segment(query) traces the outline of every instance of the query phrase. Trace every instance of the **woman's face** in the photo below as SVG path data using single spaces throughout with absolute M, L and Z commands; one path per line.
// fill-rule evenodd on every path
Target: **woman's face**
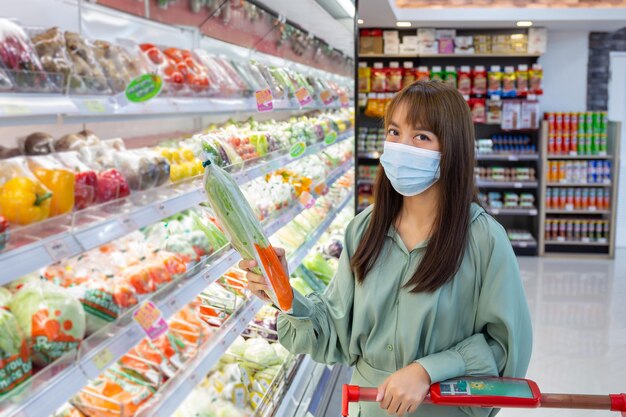
M 392 142 L 416 147 L 434 151 L 440 151 L 440 147 L 439 138 L 433 133 L 418 126 L 411 126 L 407 124 L 406 105 L 400 105 L 395 111 L 390 120 L 387 127 L 386 140 Z

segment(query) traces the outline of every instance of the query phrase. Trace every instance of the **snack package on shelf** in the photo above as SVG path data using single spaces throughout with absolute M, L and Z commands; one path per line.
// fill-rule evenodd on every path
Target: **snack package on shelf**
M 0 90 L 6 90 L 13 89 L 19 92 L 36 92 L 41 93 L 60 92 L 62 88 L 62 80 L 50 79 L 46 73 L 25 31 L 16 23 L 7 19 L 0 19 Z
M 419 66 L 417 70 L 416 75 L 417 81 L 429 81 L 431 76 L 429 68 L 426 66 Z
M 475 66 L 472 72 L 472 94 L 479 95 L 485 95 L 487 92 L 487 73 L 484 66 Z
M 430 74 L 430 78 L 431 80 L 435 80 L 444 81 L 444 73 L 441 66 L 433 66 L 431 69 Z
M 358 80 L 359 84 L 358 86 L 359 92 L 366 93 L 370 92 L 371 88 L 371 68 L 368 67 L 366 62 L 359 62 L 358 76 Z
M 458 72 L 458 91 L 463 95 L 470 95 L 472 92 L 471 71 L 469 66 L 461 66 Z
M 502 129 L 507 130 L 516 130 L 520 128 L 521 120 L 521 102 L 514 100 L 515 101 L 508 100 L 503 102 L 502 109 Z
M 498 99 L 499 100 L 494 100 L 488 99 L 490 100 L 486 100 L 487 115 L 486 122 L 488 124 L 502 124 L 502 101 Z
M 517 95 L 523 97 L 527 95 L 529 91 L 529 80 L 528 65 L 519 65 L 516 74 L 516 87 Z
M 263 231 L 250 206 L 236 183 L 229 174 L 208 160 L 205 164 L 204 184 L 208 200 L 220 224 L 230 239 L 233 246 L 244 258 L 257 260 L 258 265 L 257 272 L 265 277 L 271 287 L 269 295 L 275 304 L 285 311 L 290 311 L 293 298 L 288 278 L 272 246 L 264 235 Z
M 108 80 L 96 59 L 93 49 L 89 42 L 78 34 L 73 32 L 66 31 L 64 34 L 66 49 L 73 63 L 73 74 L 70 81 L 70 92 L 76 94 L 111 94 L 112 91 L 108 84 Z
M 532 69 L 529 70 L 529 92 L 538 95 L 544 94 L 543 93 L 542 81 L 543 77 L 543 72 L 542 68 L 540 64 L 536 63 L 537 64 L 533 64 Z
M 503 74 L 501 71 L 501 66 L 495 65 L 490 67 L 488 74 L 488 85 L 487 92 L 489 95 L 493 95 L 502 96 L 502 82 Z
M 371 92 L 383 93 L 388 90 L 388 75 L 387 71 L 383 67 L 383 63 L 375 63 L 373 68 L 371 72 L 372 73 Z
M 52 217 L 70 212 L 74 209 L 75 195 L 75 178 L 74 173 L 66 168 L 57 160 L 49 155 L 27 157 L 27 160 L 30 170 L 39 180 L 52 194 L 50 205 L 50 216 Z
M 515 68 L 512 66 L 506 66 L 505 71 L 502 75 L 502 97 L 516 97 L 518 94 L 516 88 L 516 77 Z
M 24 157 L 16 157 L 0 161 L 0 214 L 10 223 L 18 225 L 26 225 L 42 221 L 50 217 L 51 209 L 52 192 L 38 179 L 31 172 Z
M 86 328 L 85 313 L 80 302 L 76 299 L 66 290 L 47 282 L 32 282 L 20 288 L 10 301 L 9 307 L 11 312 L 15 317 L 30 346 L 33 363 L 43 366 L 50 363 L 68 352 L 76 350 L 84 337 Z
M 443 75 L 444 82 L 449 85 L 456 89 L 457 87 L 457 72 L 455 67 L 453 66 L 446 66 Z
M 487 121 L 486 104 L 486 100 L 483 98 L 471 98 L 468 103 L 471 109 L 473 122 L 478 123 L 486 123 Z
M 399 62 L 390 62 L 390 68 L 387 69 L 387 73 L 388 81 L 387 90 L 391 92 L 395 92 L 399 91 L 402 87 L 402 70 L 399 66 Z
M 416 73 L 416 72 L 413 67 L 413 62 L 407 61 L 406 60 L 403 64 L 403 69 L 402 88 L 404 88 L 412 84 L 417 80 Z

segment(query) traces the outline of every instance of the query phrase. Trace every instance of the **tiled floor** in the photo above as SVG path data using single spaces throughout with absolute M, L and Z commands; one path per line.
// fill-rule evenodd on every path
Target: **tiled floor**
M 543 392 L 602 394 L 626 392 L 626 250 L 620 250 L 614 261 L 564 258 L 519 258 L 520 266 L 534 323 L 534 348 L 528 378 L 536 381 Z M 583 417 L 609 416 L 617 414 L 606 412 L 542 409 L 538 410 L 503 410 L 499 415 L 503 417 L 550 417 L 554 416 Z

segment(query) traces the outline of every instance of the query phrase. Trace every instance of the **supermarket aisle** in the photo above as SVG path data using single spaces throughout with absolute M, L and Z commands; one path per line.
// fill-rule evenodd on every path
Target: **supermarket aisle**
M 527 293 L 534 325 L 534 350 L 528 377 L 536 381 L 544 392 L 559 392 L 600 394 L 626 392 L 626 304 L 626 249 L 617 252 L 615 261 L 567 258 L 519 258 L 520 266 Z M 594 412 L 544 409 L 531 411 L 515 410 L 505 410 L 500 415 L 504 417 L 519 417 L 523 416 L 538 417 L 560 416 L 577 417 L 610 416 L 610 412 Z

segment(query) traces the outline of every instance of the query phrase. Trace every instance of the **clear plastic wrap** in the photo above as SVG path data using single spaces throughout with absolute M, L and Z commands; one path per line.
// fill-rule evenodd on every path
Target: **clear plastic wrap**
M 241 79 L 245 81 L 247 85 L 247 91 L 252 92 L 263 90 L 270 88 L 270 86 L 263 76 L 258 68 L 250 63 L 246 62 L 231 61 L 232 66 L 237 72 L 241 78 Z
M 97 200 L 98 176 L 96 171 L 90 168 L 82 162 L 77 152 L 63 152 L 53 155 L 65 167 L 73 172 L 75 177 L 74 196 L 74 206 L 75 210 L 80 210 L 95 204 Z
M 48 154 L 44 156 L 36 156 L 28 157 L 27 160 L 30 170 L 52 193 L 50 208 L 50 215 L 51 217 L 67 213 L 73 210 L 75 199 L 75 178 L 74 173 L 66 168 L 56 159 Z
M 129 53 L 121 46 L 102 40 L 97 40 L 90 43 L 96 60 L 99 63 L 111 86 L 116 93 L 124 91 L 127 85 L 134 79 L 144 73 L 139 62 L 133 59 Z
M 228 63 L 224 63 L 221 58 L 211 55 L 203 50 L 196 50 L 196 55 L 209 70 L 209 72 L 214 84 L 218 86 L 216 94 L 221 97 L 230 97 L 240 95 L 244 95 L 246 89 L 246 85 L 240 78 L 232 67 Z
M 0 60 L 7 71 L 4 75 L 12 78 L 14 88 L 19 91 L 40 92 L 50 92 L 54 90 L 54 86 L 46 74 L 28 37 L 23 29 L 15 23 L 7 19 L 0 18 Z M 6 85 L 6 81 L 2 82 L 5 77 L 0 74 L 0 85 Z
M 287 98 L 287 92 L 277 81 L 273 76 L 268 66 L 263 63 L 253 61 L 251 64 L 252 67 L 257 69 L 262 76 L 265 81 L 269 86 L 272 92 L 272 95 L 275 100 Z
M 73 69 L 73 64 L 66 50 L 66 46 L 63 32 L 57 27 L 53 27 L 43 31 L 37 31 L 31 36 L 31 40 L 36 50 L 44 70 L 49 73 L 58 74 L 62 74 L 65 83 Z
M 216 86 L 210 82 L 209 71 L 190 51 L 171 47 L 163 50 L 163 54 L 173 62 L 178 70 L 184 78 L 184 82 L 188 85 L 191 90 L 197 93 L 212 94 L 216 92 Z
M 64 34 L 65 42 L 67 51 L 73 63 L 74 73 L 70 81 L 70 92 L 78 94 L 110 94 L 111 92 L 107 79 L 103 71 L 95 57 L 94 52 L 90 44 L 77 33 L 66 31 Z
M 66 353 L 77 349 L 85 334 L 85 314 L 81 303 L 62 288 L 44 281 L 26 284 L 15 294 L 10 304 L 11 311 L 30 344 L 33 362 L 39 365 L 44 365 L 52 362 Z
M 115 153 L 115 168 L 123 174 L 132 190 L 145 190 L 162 184 L 169 179 L 170 169 L 170 165 L 164 157 L 157 155 L 149 149 L 143 149 Z
M 15 317 L 8 311 L 0 307 L 0 398 L 11 391 L 16 388 L 30 377 L 32 372 L 32 367 L 30 355 L 27 343 L 23 333 Z
M 289 76 L 289 75 L 283 68 L 277 67 L 270 67 L 270 73 L 280 87 L 284 93 L 285 97 L 291 98 L 295 96 L 296 87 Z
M 164 87 L 165 93 L 175 94 L 176 93 L 183 93 L 185 89 L 185 77 L 176 66 L 176 62 L 164 54 L 159 47 L 153 44 L 143 43 L 138 46 L 153 68 L 164 80 Z
M 101 203 L 125 197 L 130 194 L 130 188 L 128 182 L 125 177 L 116 167 L 115 159 L 120 152 L 125 151 L 125 148 L 121 140 L 109 140 L 90 146 L 86 146 L 79 149 L 80 156 L 87 166 L 98 172 L 97 187 L 97 202 Z
M 204 186 L 206 191 L 208 200 L 220 225 L 230 239 L 233 246 L 244 258 L 256 260 L 259 266 L 255 271 L 265 277 L 271 289 L 268 294 L 274 303 L 284 311 L 290 311 L 292 307 L 293 295 L 288 276 L 273 248 L 266 237 L 258 220 L 237 184 L 229 174 L 208 160 L 205 164 Z
M 16 157 L 0 161 L 0 214 L 10 223 L 21 225 L 27 225 L 47 219 L 50 215 L 52 193 L 31 172 L 25 158 L 21 157 Z

